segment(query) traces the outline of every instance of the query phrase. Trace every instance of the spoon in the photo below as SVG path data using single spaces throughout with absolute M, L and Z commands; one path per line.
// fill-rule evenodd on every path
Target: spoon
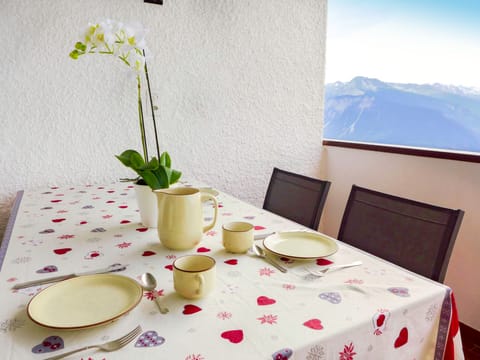
M 152 291 L 155 303 L 156 303 L 160 311 L 160 313 L 165 314 L 169 312 L 168 308 L 163 307 L 159 300 L 157 293 L 155 289 L 157 285 L 157 282 L 155 278 L 152 274 L 147 272 L 147 273 L 142 274 L 141 277 L 140 283 L 143 289 L 148 291 Z
M 282 266 L 271 259 L 267 256 L 263 248 L 262 248 L 256 244 L 254 244 L 252 248 L 253 251 L 255 255 L 264 259 L 272 265 L 282 272 L 287 272 L 287 269 Z

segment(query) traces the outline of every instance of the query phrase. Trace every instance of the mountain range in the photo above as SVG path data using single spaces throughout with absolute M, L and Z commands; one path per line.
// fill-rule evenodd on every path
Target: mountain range
M 428 148 L 433 148 L 473 152 L 480 152 L 480 90 L 475 88 L 438 84 L 407 84 L 383 82 L 377 79 L 362 77 L 355 77 L 351 81 L 326 84 L 324 123 L 324 137 L 330 139 L 376 143 Z

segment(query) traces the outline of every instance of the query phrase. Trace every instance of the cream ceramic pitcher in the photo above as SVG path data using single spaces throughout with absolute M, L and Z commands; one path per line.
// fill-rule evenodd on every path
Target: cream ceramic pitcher
M 166 247 L 173 250 L 184 250 L 191 249 L 198 245 L 202 239 L 203 233 L 213 228 L 216 222 L 218 209 L 218 204 L 214 196 L 210 194 L 202 192 L 198 189 L 190 187 L 175 187 L 177 188 L 162 189 L 154 190 L 158 201 L 158 222 L 157 226 L 158 234 L 161 243 Z M 210 200 L 214 203 L 214 216 L 212 221 L 209 225 L 204 225 L 203 220 L 203 203 Z

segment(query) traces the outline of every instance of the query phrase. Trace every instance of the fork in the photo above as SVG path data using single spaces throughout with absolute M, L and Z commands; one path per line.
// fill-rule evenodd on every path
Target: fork
M 360 265 L 363 263 L 360 261 L 353 261 L 355 262 L 344 264 L 331 266 L 327 268 L 319 270 L 314 270 L 307 267 L 306 268 L 307 271 L 311 274 L 316 276 L 321 277 L 325 275 L 329 272 L 336 269 L 346 268 Z
M 58 355 L 44 359 L 45 360 L 52 360 L 61 359 L 72 354 L 89 349 L 94 348 L 98 348 L 104 351 L 111 352 L 119 349 L 127 345 L 133 340 L 141 333 L 142 329 L 140 325 L 125 335 L 115 340 L 110 341 L 102 344 L 86 346 L 78 349 L 74 350 Z

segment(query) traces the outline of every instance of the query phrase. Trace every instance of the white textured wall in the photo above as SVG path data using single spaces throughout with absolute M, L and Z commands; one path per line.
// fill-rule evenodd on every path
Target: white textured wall
M 165 0 L 163 6 L 147 4 L 140 0 L 0 0 L 0 29 L 2 48 L 0 59 L 0 124 L 1 181 L 0 186 L 0 237 L 8 217 L 15 191 L 51 185 L 108 182 L 133 175 L 112 156 L 128 148 L 140 148 L 138 132 L 135 82 L 124 73 L 124 65 L 110 57 L 89 56 L 74 62 L 67 56 L 85 24 L 107 17 L 127 22 L 140 21 L 150 30 L 147 40 L 154 57 L 149 63 L 151 81 L 157 101 L 161 143 L 170 153 L 177 168 L 183 171 L 186 178 L 196 178 L 257 205 L 261 205 L 272 167 L 276 166 L 318 176 L 321 152 L 326 14 L 327 0 Z
M 322 173 L 332 182 L 322 218 L 322 230 L 333 237 L 337 236 L 341 220 L 352 184 L 361 186 L 441 206 L 464 210 L 465 213 L 449 264 L 445 283 L 453 289 L 461 321 L 480 331 L 480 288 L 477 277 L 480 272 L 479 256 L 480 252 L 480 243 L 479 239 L 480 229 L 479 217 L 480 211 L 480 166 L 476 163 L 394 154 L 326 146 L 322 159 Z

